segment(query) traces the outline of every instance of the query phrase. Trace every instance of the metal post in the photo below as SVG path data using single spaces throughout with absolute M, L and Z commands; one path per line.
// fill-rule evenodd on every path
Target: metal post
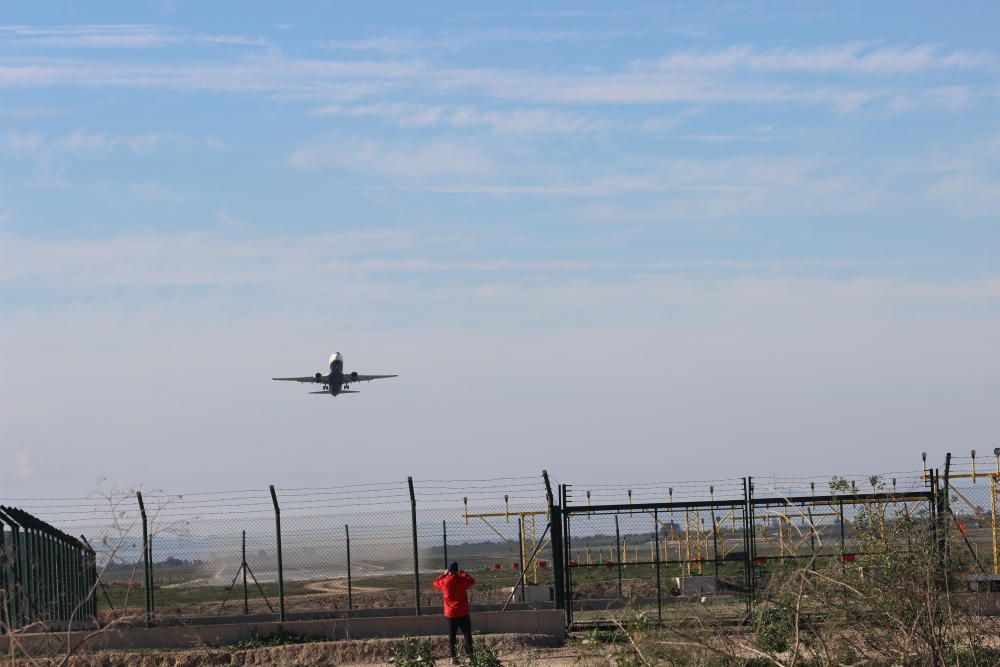
M 527 565 L 524 561 L 525 550 L 524 547 L 524 522 L 523 517 L 519 516 L 518 521 L 519 549 L 519 568 L 526 571 Z M 521 591 L 521 603 L 524 603 L 526 598 L 524 576 L 520 577 L 521 583 L 520 587 Z
M 418 545 L 417 516 L 415 494 L 412 476 L 407 477 L 411 506 L 412 540 L 413 552 L 414 581 L 415 601 L 415 611 L 417 616 L 421 616 L 420 585 Z
M 756 569 L 756 540 L 755 517 L 754 492 L 753 476 L 747 476 L 746 481 L 747 505 L 747 517 L 748 523 L 745 529 L 748 534 L 748 541 L 749 545 L 748 556 L 750 559 L 750 594 L 752 599 L 755 599 L 756 595 L 757 574 Z
M 522 583 L 527 571 L 527 567 L 522 567 L 520 573 L 518 582 L 512 587 L 512 590 L 501 610 L 501 611 L 505 612 L 510 603 L 513 599 L 517 588 Z M 545 538 L 552 526 L 547 524 L 543 532 L 540 540 L 536 540 L 535 546 L 533 552 L 529 557 L 529 561 L 533 561 L 544 542 Z
M 714 570 L 716 581 L 716 589 L 718 588 L 719 572 L 718 543 L 718 529 L 715 512 L 714 504 L 712 505 L 710 515 L 712 523 L 713 539 L 713 552 Z M 714 486 L 709 489 L 713 504 L 714 502 Z
M 443 549 L 444 567 L 446 570 L 449 564 L 448 553 L 447 528 L 446 524 L 446 520 L 442 520 Z
M 946 453 L 945 468 L 943 480 L 943 492 L 942 505 L 943 511 L 941 515 L 943 526 L 941 537 L 942 547 L 942 569 L 950 562 L 950 542 L 949 537 L 951 521 L 950 498 L 950 476 L 951 452 Z
M 843 498 L 838 499 L 840 530 L 840 542 L 841 560 L 842 570 L 845 566 L 845 562 L 843 556 L 846 552 L 846 540 L 845 525 L 843 505 Z
M 6 550 L 5 527 L 0 515 L 0 630 L 6 628 L 8 632 L 13 629 L 13 625 L 9 616 L 9 609 L 10 591 L 7 573 L 8 567 L 7 563 L 8 559 Z
M 11 627 L 16 627 L 20 625 L 23 618 L 23 594 L 24 590 L 22 585 L 21 546 L 18 531 L 18 526 L 11 521 L 11 540 L 13 557 L 11 564 L 11 594 L 10 598 L 11 608 L 10 616 L 12 621 Z
M 573 607 L 574 589 L 572 559 L 571 518 L 571 514 L 567 512 L 564 516 L 564 556 L 566 559 L 564 570 L 566 578 L 566 589 L 568 594 L 567 605 L 568 622 L 572 624 L 574 611 Z M 570 494 L 569 489 L 567 484 L 562 484 L 562 502 L 563 506 L 568 508 Z
M 28 576 L 27 587 L 29 594 L 29 606 L 26 610 L 31 618 L 38 618 L 40 611 L 40 600 L 38 594 L 37 547 L 35 534 L 33 529 L 25 527 L 26 570 L 25 571 Z
M 547 470 L 542 470 L 542 476 L 546 491 L 546 501 L 548 506 L 549 518 L 552 533 L 551 546 L 553 574 L 553 595 L 556 608 L 563 609 L 565 605 L 565 582 L 563 576 L 563 545 L 562 532 L 563 524 L 561 505 L 557 507 Z
M 811 552 L 814 558 L 816 555 L 816 538 L 817 532 L 814 519 L 812 512 L 812 505 L 807 506 L 807 512 L 809 520 Z M 810 495 L 815 497 L 815 482 L 810 482 Z M 906 506 L 904 505 L 904 511 Z
M 279 622 L 285 622 L 285 599 L 283 575 L 280 510 L 273 483 L 269 488 L 275 515 L 278 576 L 279 590 Z
M 622 565 L 621 542 L 619 519 L 616 512 L 614 519 L 615 521 L 615 555 L 617 574 L 617 583 L 618 597 L 623 598 L 622 585 Z
M 346 550 L 347 579 L 348 597 L 348 610 L 353 609 L 352 573 L 351 566 L 351 553 L 350 538 L 349 525 L 345 524 Z
M 658 514 L 658 510 L 654 507 L 653 511 L 654 527 L 654 531 L 653 536 L 655 544 L 655 564 L 656 580 L 657 602 L 657 612 L 658 624 L 662 622 L 662 591 L 661 582 L 660 559 L 659 529 Z
M 86 536 L 81 534 L 80 538 L 82 542 L 86 547 L 88 590 L 90 596 L 88 607 L 88 617 L 92 619 L 96 619 L 97 609 L 97 591 L 98 587 L 102 590 L 108 603 L 108 606 L 114 616 L 118 616 L 106 588 L 103 582 L 99 580 L 96 567 L 96 553 Z
M 141 515 L 143 538 L 144 581 L 145 597 L 145 624 L 149 628 L 152 612 L 151 591 L 152 585 L 152 581 L 149 558 L 149 542 L 147 517 L 143 501 L 141 492 L 137 491 L 136 493 Z
M 932 548 L 936 550 L 940 550 L 939 535 L 939 525 L 941 509 L 940 504 L 940 491 L 938 479 L 936 473 L 937 469 L 929 469 L 927 476 L 931 489 L 929 501 L 930 508 L 930 521 Z M 938 556 L 940 559 L 940 552 Z
M 991 476 L 990 481 L 991 505 L 991 523 L 993 562 L 993 575 L 1000 574 L 1000 551 L 998 551 L 998 537 L 997 514 L 998 509 L 997 502 L 998 490 L 997 486 L 998 480 L 998 476 Z
M 243 610 L 244 615 L 249 615 L 248 600 L 247 569 L 246 552 L 246 531 L 242 530 L 242 537 L 241 552 L 242 558 L 241 563 L 243 590 Z

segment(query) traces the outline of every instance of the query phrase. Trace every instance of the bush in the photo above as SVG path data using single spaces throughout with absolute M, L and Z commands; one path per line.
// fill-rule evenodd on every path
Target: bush
M 407 637 L 401 644 L 393 648 L 391 652 L 392 654 L 389 660 L 391 664 L 401 667 L 416 667 L 420 666 L 433 665 L 435 661 L 432 656 L 430 642 L 427 640 L 421 640 L 417 638 Z
M 480 641 L 475 646 L 472 658 L 469 663 L 471 667 L 502 667 L 503 664 L 496 652 L 494 648 Z
M 754 629 L 755 642 L 760 649 L 767 652 L 782 652 L 788 649 L 790 644 L 794 639 L 795 628 L 794 619 L 788 611 L 774 606 L 755 608 Z

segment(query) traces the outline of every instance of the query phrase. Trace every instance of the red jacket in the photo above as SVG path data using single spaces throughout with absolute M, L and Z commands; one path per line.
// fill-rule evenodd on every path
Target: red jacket
M 475 584 L 475 579 L 461 570 L 457 575 L 446 571 L 433 582 L 434 587 L 443 591 L 444 615 L 449 618 L 460 618 L 469 615 L 469 608 L 467 590 Z

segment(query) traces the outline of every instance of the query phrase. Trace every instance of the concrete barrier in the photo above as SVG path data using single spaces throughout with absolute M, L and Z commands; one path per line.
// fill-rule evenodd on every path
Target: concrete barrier
M 283 632 L 318 640 L 352 639 L 439 635 L 447 633 L 447 622 L 442 615 L 427 616 L 403 616 L 291 621 L 284 624 L 273 622 L 115 629 L 101 632 L 18 633 L 15 640 L 28 655 L 63 652 L 72 647 L 87 651 L 116 649 L 167 649 L 230 645 L 257 637 L 265 638 Z M 560 609 L 473 613 L 473 627 L 476 632 L 488 634 L 507 633 L 545 635 L 560 641 L 565 639 L 565 618 Z M 10 647 L 10 636 L 0 636 L 0 654 L 6 654 Z

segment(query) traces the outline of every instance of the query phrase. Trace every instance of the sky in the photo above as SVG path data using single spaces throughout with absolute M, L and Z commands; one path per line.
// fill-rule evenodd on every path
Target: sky
M 0 30 L 0 497 L 68 495 L 111 486 L 200 490 L 406 479 L 490 478 L 550 471 L 564 482 L 728 479 L 750 474 L 860 474 L 918 469 L 920 453 L 987 451 L 1000 444 L 1000 38 L 1000 7 L 994 2 L 857 2 L 409 3 L 5 2 Z M 270 378 L 321 371 L 333 350 L 344 354 L 348 371 L 400 374 L 334 400 Z

